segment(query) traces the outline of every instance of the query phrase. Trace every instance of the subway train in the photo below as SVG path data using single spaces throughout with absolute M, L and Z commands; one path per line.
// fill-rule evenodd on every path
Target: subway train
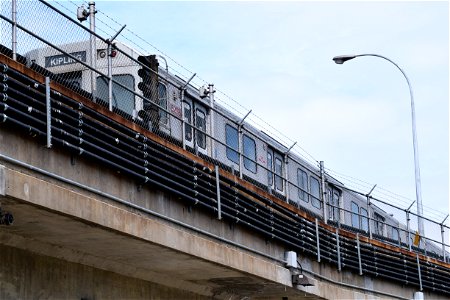
M 250 124 L 214 100 L 214 88 L 212 84 L 197 88 L 190 84 L 190 79 L 186 80 L 170 72 L 165 58 L 155 55 L 143 56 L 132 48 L 117 41 L 109 48 L 105 42 L 97 39 L 94 51 L 89 41 L 82 41 L 58 46 L 62 53 L 51 47 L 45 47 L 28 51 L 25 56 L 28 63 L 34 63 L 59 76 L 60 82 L 81 93 L 86 93 L 95 101 L 111 108 L 115 112 L 195 154 L 220 165 L 224 169 L 261 188 L 292 205 L 334 226 L 340 227 L 390 243 L 407 248 L 414 245 L 414 233 L 407 230 L 407 226 L 398 222 L 393 216 L 369 201 L 369 198 L 347 188 L 340 182 L 325 172 L 322 164 L 314 165 L 294 153 L 290 149 L 263 131 Z M 440 253 L 439 247 L 427 242 L 427 250 L 432 253 Z

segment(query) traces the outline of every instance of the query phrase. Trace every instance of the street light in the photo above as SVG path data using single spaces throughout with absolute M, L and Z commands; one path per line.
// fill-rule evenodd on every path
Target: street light
M 342 64 L 347 61 L 353 59 L 357 57 L 366 56 L 372 56 L 381 58 L 388 61 L 398 68 L 405 78 L 409 88 L 411 103 L 412 128 L 414 153 L 415 175 L 416 197 L 417 203 L 418 227 L 420 236 L 424 237 L 424 228 L 422 216 L 423 214 L 421 191 L 420 170 L 419 165 L 419 158 L 416 129 L 415 110 L 413 94 L 411 85 L 407 76 L 403 70 L 394 62 L 390 59 L 384 56 L 376 54 L 361 54 L 357 55 L 348 55 L 334 56 L 333 61 L 337 64 Z

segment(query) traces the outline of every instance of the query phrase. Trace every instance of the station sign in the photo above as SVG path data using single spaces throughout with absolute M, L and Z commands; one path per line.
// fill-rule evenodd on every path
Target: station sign
M 58 55 L 46 57 L 45 58 L 45 67 L 54 67 L 73 64 L 77 63 L 78 61 L 66 54 L 62 54 Z M 81 51 L 77 52 L 74 52 L 69 54 L 76 58 L 83 62 L 86 62 L 86 51 Z

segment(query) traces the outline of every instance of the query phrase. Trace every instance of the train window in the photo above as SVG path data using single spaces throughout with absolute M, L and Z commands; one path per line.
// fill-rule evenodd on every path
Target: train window
M 298 198 L 306 202 L 309 202 L 308 193 L 308 176 L 306 172 L 300 169 L 297 169 L 297 177 L 298 193 Z
M 383 235 L 383 231 L 385 218 L 380 215 L 381 214 L 375 213 L 374 212 L 375 229 L 375 233 L 381 235 Z
M 243 139 L 243 150 L 244 160 L 243 158 L 244 163 L 244 167 L 248 170 L 254 173 L 256 173 L 257 168 L 256 163 L 256 145 L 255 140 L 251 138 L 244 134 Z
M 73 89 L 78 90 L 76 89 L 81 89 L 82 77 L 82 71 L 72 71 L 74 72 L 70 72 L 62 73 L 58 74 L 58 80 L 62 80 L 60 82 L 64 85 Z
M 120 85 L 113 81 L 112 88 L 112 102 L 113 106 L 126 113 L 132 115 L 133 111 L 135 107 L 135 99 L 133 91 L 134 89 L 134 77 L 130 74 L 124 74 L 120 75 L 113 75 L 113 79 L 127 88 L 126 89 Z M 109 96 L 108 79 L 103 76 L 97 76 L 97 89 L 96 93 L 97 97 L 104 101 L 108 103 L 109 101 Z
M 339 199 L 340 195 L 339 192 L 333 189 L 329 189 L 328 191 L 329 203 L 330 205 L 328 210 L 329 214 L 329 216 L 328 214 L 329 219 L 336 221 L 339 220 Z
M 280 153 L 275 151 L 269 147 L 267 151 L 267 157 L 268 179 L 268 185 L 272 188 L 282 192 L 284 191 L 283 172 L 283 157 Z
M 226 157 L 235 163 L 239 164 L 238 142 L 238 130 L 230 125 L 226 124 L 225 128 L 226 138 Z
M 351 223 L 352 227 L 359 228 L 360 228 L 359 215 L 359 205 L 352 201 L 351 204 L 351 213 L 352 211 L 351 218 Z
M 392 239 L 396 241 L 400 240 L 399 239 L 399 232 L 397 228 L 392 227 Z
M 196 109 L 196 120 L 195 118 L 196 124 L 196 128 L 198 129 L 196 132 L 196 140 L 198 147 L 203 148 L 201 149 L 206 149 L 206 134 L 203 132 L 206 132 L 206 116 L 204 112 L 198 109 Z
M 332 189 L 328 189 L 327 192 L 328 201 L 329 205 L 328 210 L 328 217 L 330 220 L 334 220 L 333 217 L 333 206 L 332 208 L 333 202 L 333 194 Z
M 282 166 L 282 162 L 280 158 L 276 157 L 275 160 L 275 188 L 280 191 L 283 191 L 283 186 L 282 171 L 283 173 Z
M 334 220 L 339 220 L 340 212 L 339 205 L 340 193 L 338 191 L 334 190 L 333 193 L 333 202 L 335 206 L 333 210 Z
M 273 186 L 273 175 L 272 171 L 273 165 L 273 157 L 272 152 L 269 151 L 267 154 L 267 160 L 268 178 L 268 184 L 269 186 Z
M 185 140 L 189 141 L 187 142 L 192 142 L 192 129 L 193 129 L 191 125 L 192 123 L 192 111 L 191 106 L 190 104 L 185 102 L 184 104 L 183 102 L 184 108 L 184 122 L 186 122 L 185 127 Z
M 316 178 L 312 177 L 310 179 L 310 192 L 312 197 L 311 198 L 311 202 L 313 206 L 319 209 L 321 208 L 320 195 L 320 186 L 319 182 Z
M 368 218 L 368 211 L 364 208 L 361 207 L 360 209 L 361 219 L 361 229 L 367 232 L 368 232 L 368 225 L 369 227 Z
M 160 119 L 160 123 L 164 124 L 168 124 L 169 119 L 167 109 L 167 90 L 165 85 L 161 83 L 158 83 L 159 104 L 161 108 L 162 106 L 165 110 L 160 109 L 159 112 Z

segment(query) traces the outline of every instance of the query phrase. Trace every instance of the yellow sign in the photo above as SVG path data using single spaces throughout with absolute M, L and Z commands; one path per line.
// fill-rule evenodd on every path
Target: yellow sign
M 418 246 L 420 242 L 421 237 L 420 236 L 418 232 L 416 231 L 414 238 L 414 241 L 413 242 L 414 246 Z

